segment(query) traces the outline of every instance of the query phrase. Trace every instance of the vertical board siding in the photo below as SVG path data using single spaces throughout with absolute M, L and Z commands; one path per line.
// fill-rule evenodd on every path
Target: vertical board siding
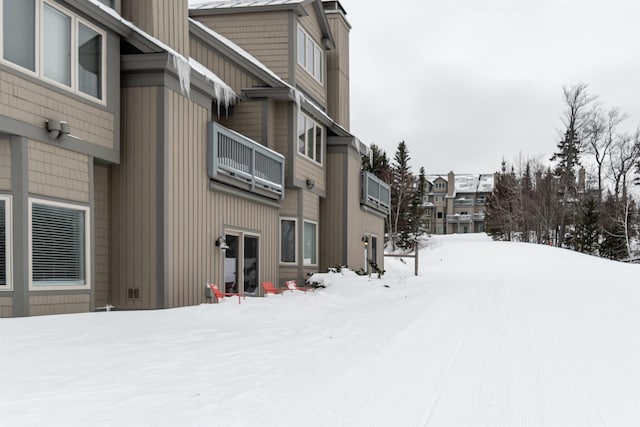
M 345 213 L 346 207 L 344 202 L 347 189 L 344 184 L 347 180 L 344 167 L 344 155 L 331 153 L 327 155 L 327 188 L 331 190 L 327 192 L 326 198 L 321 201 L 320 206 L 320 212 L 322 232 L 320 236 L 330 235 L 335 237 L 330 239 L 320 238 L 320 267 L 323 269 L 340 264 L 345 263 L 346 254 L 344 248 L 345 230 L 347 226 L 345 222 Z M 352 220 L 351 225 L 357 222 Z
M 110 290 L 110 271 L 111 267 L 110 258 L 110 240 L 111 230 L 110 225 L 109 180 L 109 168 L 104 166 L 94 165 L 94 185 L 95 193 L 94 198 L 95 236 L 94 234 L 95 246 L 95 307 L 103 307 L 111 303 Z
M 157 162 L 158 127 L 157 116 L 158 89 L 154 87 L 122 89 L 122 153 L 120 165 L 112 165 L 110 181 L 112 194 L 111 202 L 112 240 L 111 256 L 112 268 L 111 304 L 117 307 L 136 308 L 155 308 L 157 304 L 156 288 L 157 284 L 156 262 L 158 246 L 157 225 L 158 218 L 157 205 L 158 179 Z M 127 299 L 127 288 L 140 289 L 140 299 Z
M 108 149 L 114 149 L 115 131 L 115 115 L 90 101 L 81 101 L 73 97 L 48 88 L 43 85 L 21 78 L 9 72 L 0 71 L 0 114 L 35 126 L 44 127 L 45 120 L 53 118 L 62 119 L 68 122 L 73 135 L 80 139 Z
M 230 86 L 238 95 L 243 89 L 263 85 L 250 76 L 247 72 L 240 68 L 197 38 L 192 37 L 190 41 L 190 52 L 191 56 L 206 67 L 214 72 Z M 213 114 L 218 114 L 214 110 Z
M 8 137 L 0 134 L 0 190 L 4 190 L 8 191 L 12 189 L 11 166 L 11 145 L 10 141 Z
M 350 104 L 349 61 L 349 30 L 341 14 L 337 13 L 327 14 L 330 28 L 336 44 L 337 49 L 327 52 L 327 82 L 328 114 L 342 126 L 349 130 L 350 126 Z
M 167 271 L 169 306 L 174 307 L 199 304 L 205 301 L 204 287 L 206 283 L 223 283 L 223 253 L 215 245 L 215 239 L 230 230 L 254 232 L 259 234 L 259 280 L 277 280 L 278 212 L 276 208 L 236 197 L 210 191 L 207 170 L 207 134 L 208 110 L 173 91 L 168 91 L 168 120 L 167 197 L 168 211 L 167 258 L 168 262 Z
M 289 58 L 288 11 L 274 11 L 270 12 L 250 12 L 235 14 L 227 14 L 206 16 L 193 17 L 215 31 L 229 39 L 250 53 L 284 80 L 289 80 Z
M 88 156 L 70 151 L 59 147 L 30 140 L 28 144 L 29 168 L 29 193 L 34 194 L 87 203 L 89 202 L 89 160 Z
M 290 155 L 291 139 L 289 129 L 291 104 L 287 102 L 276 102 L 271 117 L 270 130 L 272 127 L 274 137 L 271 142 L 273 145 L 274 150 L 285 156 L 285 176 L 292 176 L 292 172 L 293 160 Z
M 170 46 L 183 55 L 188 56 L 188 11 L 187 0 L 131 0 L 122 2 L 122 14 L 126 19 L 130 20 L 143 30 Z

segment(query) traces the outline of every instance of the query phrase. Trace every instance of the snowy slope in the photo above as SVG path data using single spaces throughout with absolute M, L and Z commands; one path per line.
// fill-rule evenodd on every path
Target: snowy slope
M 640 424 L 640 266 L 611 262 L 550 247 L 492 241 L 481 235 L 433 237 L 421 252 L 421 275 L 414 278 L 412 260 L 386 259 L 387 274 L 381 279 L 362 278 L 350 273 L 321 276 L 328 288 L 312 293 L 289 293 L 242 301 L 226 300 L 221 304 L 161 311 L 96 313 L 0 320 L 0 426 L 56 425 L 355 426 L 636 426 Z

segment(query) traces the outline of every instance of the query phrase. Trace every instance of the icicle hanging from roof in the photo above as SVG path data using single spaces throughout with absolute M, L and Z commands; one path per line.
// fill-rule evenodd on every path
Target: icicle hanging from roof
M 174 68 L 175 68 L 179 79 L 181 91 L 183 95 L 189 97 L 190 95 L 190 76 L 192 68 L 187 60 L 182 56 L 173 54 L 169 56 L 171 56 Z

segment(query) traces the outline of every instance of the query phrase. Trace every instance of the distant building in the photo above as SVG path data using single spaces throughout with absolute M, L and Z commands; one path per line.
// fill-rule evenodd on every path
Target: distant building
M 487 200 L 494 187 L 494 174 L 455 174 L 450 171 L 447 175 L 427 175 L 427 193 L 425 203 L 429 219 L 427 223 L 427 232 L 434 234 L 479 233 L 485 231 L 485 211 Z

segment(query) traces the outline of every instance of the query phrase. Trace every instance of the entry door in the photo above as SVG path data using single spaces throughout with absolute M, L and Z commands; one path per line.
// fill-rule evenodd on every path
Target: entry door
M 229 247 L 225 252 L 225 257 L 224 276 L 226 292 L 238 292 L 246 294 L 257 294 L 259 279 L 258 274 L 259 268 L 259 236 L 240 234 L 227 234 L 224 239 Z
M 224 253 L 225 258 L 224 269 L 225 292 L 229 292 L 234 293 L 239 292 L 238 272 L 240 271 L 240 261 L 238 257 L 239 249 L 239 236 L 235 235 L 227 234 L 225 240 L 229 248 Z
M 258 238 L 254 236 L 244 236 L 243 245 L 244 245 L 243 272 L 244 293 L 251 294 L 257 293 L 258 285 Z

